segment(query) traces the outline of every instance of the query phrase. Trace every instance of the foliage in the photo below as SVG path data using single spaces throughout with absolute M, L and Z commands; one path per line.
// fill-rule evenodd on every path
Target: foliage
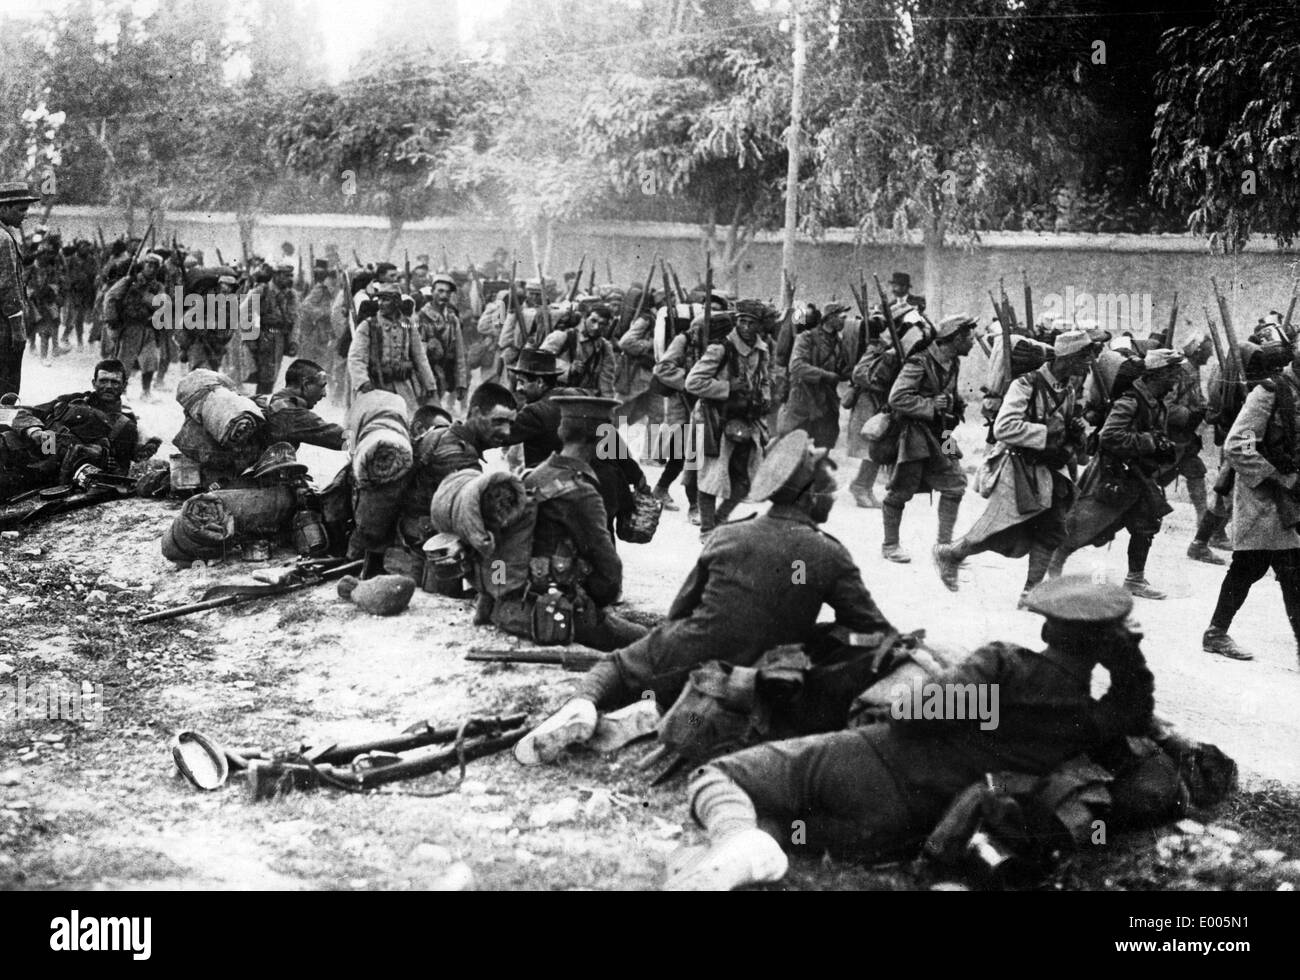
M 1226 250 L 1239 251 L 1256 231 L 1271 234 L 1279 246 L 1290 246 L 1300 226 L 1300 94 L 1295 93 L 1295 79 L 1300 72 L 1300 15 L 1294 7 L 1264 6 L 1240 0 L 1223 0 L 1212 23 L 1170 31 L 1160 49 L 1166 66 L 1156 78 L 1161 101 L 1155 116 L 1151 190 L 1160 203 L 1188 209 L 1187 227 L 1194 233 L 1207 235 Z

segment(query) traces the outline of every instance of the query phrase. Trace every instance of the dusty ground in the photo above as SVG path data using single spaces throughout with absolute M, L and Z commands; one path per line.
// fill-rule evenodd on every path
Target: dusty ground
M 576 754 L 562 767 L 523 771 L 506 755 L 470 764 L 467 782 L 451 794 L 433 796 L 455 779 L 435 776 L 367 797 L 324 791 L 254 805 L 237 784 L 203 795 L 175 776 L 166 741 L 176 730 L 195 727 L 231 745 L 272 747 L 384 735 L 421 718 L 449 724 L 471 715 L 545 710 L 561 701 L 573 678 L 551 667 L 481 667 L 462 660 L 468 646 L 508 642 L 494 632 L 473 628 L 466 604 L 418 592 L 407 614 L 391 620 L 371 619 L 335 597 L 332 586 L 145 628 L 128 623 L 143 608 L 192 600 L 206 585 L 247 574 L 248 565 L 179 572 L 161 556 L 157 541 L 178 505 L 128 500 L 68 518 L 0 543 L 0 684 L 43 681 L 103 683 L 106 708 L 102 724 L 0 719 L 0 888 L 419 888 L 452 885 L 467 864 L 479 888 L 640 889 L 658 884 L 667 854 L 690 836 L 680 785 L 649 791 L 634 766 L 646 749 L 634 748 L 615 759 Z M 1065 863 L 1047 887 L 1147 888 L 1290 887 L 1300 881 L 1295 792 L 1300 789 L 1300 718 L 1291 706 L 1300 690 L 1300 672 L 1278 591 L 1269 578 L 1257 586 L 1233 633 L 1258 654 L 1251 664 L 1202 654 L 1200 643 L 1222 572 L 1182 558 L 1191 530 L 1191 508 L 1182 502 L 1155 544 L 1149 578 L 1172 595 L 1166 602 L 1138 602 L 1161 714 L 1195 737 L 1214 742 L 1240 762 L 1244 793 L 1217 814 L 1197 814 L 1216 834 L 1165 830 L 1132 836 Z M 856 509 L 845 491 L 827 529 L 852 549 L 881 608 L 903 629 L 926 628 L 932 638 L 973 646 L 993 637 L 1035 645 L 1040 619 L 1014 610 L 1024 566 L 995 556 L 974 557 L 956 596 L 944 591 L 926 557 L 935 521 L 927 500 L 916 499 L 905 518 L 904 542 L 918 559 L 907 568 L 879 560 L 879 515 Z M 666 515 L 652 547 L 621 546 L 627 566 L 626 604 L 635 611 L 662 614 L 699 548 L 683 512 Z M 808 857 L 796 861 L 787 885 L 802 888 L 922 888 L 929 879 L 901 866 L 867 870 Z M 30 398 L 87 388 L 92 356 L 74 353 L 46 369 L 29 359 Z M 180 410 L 168 390 L 158 404 L 139 404 L 135 385 L 130 392 L 148 429 L 167 439 L 180 425 Z M 1123 540 L 1116 547 L 1078 554 L 1070 569 L 1119 578 L 1124 572 Z M 337 463 L 330 453 L 305 451 L 319 483 Z M 979 513 L 974 494 L 963 509 L 960 530 Z M 546 820 L 545 806 L 559 801 L 573 812 Z

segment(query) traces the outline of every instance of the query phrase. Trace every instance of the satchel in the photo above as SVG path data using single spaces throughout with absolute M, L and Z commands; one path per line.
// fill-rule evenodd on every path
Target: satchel
M 616 516 L 616 534 L 619 539 L 632 543 L 640 544 L 649 543 L 656 533 L 664 503 L 648 490 L 639 490 L 634 493 L 633 507 L 630 512 L 620 511 Z
M 868 455 L 871 460 L 881 465 L 894 465 L 898 455 L 901 432 L 901 425 L 889 410 L 884 410 L 872 416 L 863 426 L 861 434 L 868 444 Z
M 531 632 L 534 642 L 540 645 L 567 645 L 573 641 L 575 606 L 573 600 L 558 591 L 551 591 L 533 599 L 531 613 Z

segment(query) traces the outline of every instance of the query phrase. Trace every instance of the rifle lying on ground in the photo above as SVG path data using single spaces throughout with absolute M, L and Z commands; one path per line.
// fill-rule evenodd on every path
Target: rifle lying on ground
M 554 649 L 512 648 L 474 648 L 466 656 L 466 661 L 492 663 L 516 663 L 557 665 L 574 672 L 584 672 L 603 660 L 608 659 L 606 655 L 587 647 L 578 646 Z
M 173 619 L 193 613 L 285 594 L 314 586 L 358 571 L 364 564 L 363 560 L 350 561 L 338 558 L 301 560 L 276 580 L 262 585 L 220 585 L 207 589 L 200 601 L 141 615 L 134 620 L 134 624 L 145 624 Z

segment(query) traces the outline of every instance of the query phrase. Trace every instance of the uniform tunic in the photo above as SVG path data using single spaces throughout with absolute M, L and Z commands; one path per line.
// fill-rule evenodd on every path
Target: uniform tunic
M 840 381 L 848 379 L 852 368 L 840 331 L 830 332 L 819 326 L 804 331 L 795 338 L 789 364 L 789 396 L 781 409 L 778 421 L 778 436 L 800 428 L 808 433 L 817 447 L 833 448 L 838 439 L 840 406 L 837 388 Z
M 7 225 L 0 224 L 0 288 L 0 395 L 20 392 L 22 363 L 26 348 L 28 314 L 25 278 L 23 272 L 19 242 Z
M 379 389 L 399 394 L 407 404 L 408 417 L 414 415 L 422 399 L 437 390 L 425 347 L 416 328 L 404 317 L 393 319 L 378 314 L 357 324 L 348 355 L 349 377 L 354 390 L 369 382 Z M 378 364 L 371 364 L 372 347 L 378 348 Z
M 703 401 L 710 400 L 721 410 L 732 395 L 747 392 L 751 398 L 765 406 L 771 401 L 771 390 L 768 369 L 768 348 L 760 336 L 751 348 L 734 329 L 724 343 L 710 344 L 686 376 L 685 391 L 698 399 L 693 411 L 692 421 L 699 427 L 705 424 Z M 748 443 L 747 479 L 745 487 L 732 486 L 731 459 L 739 445 L 718 432 L 719 456 L 704 455 L 702 447 L 698 491 L 724 499 L 743 494 L 762 463 L 765 433 L 761 412 L 751 409 L 752 435 Z
M 459 315 L 455 309 L 449 305 L 439 313 L 431 302 L 421 307 L 416 318 L 421 338 L 425 346 L 427 358 L 437 383 L 437 392 L 440 397 L 455 395 L 457 389 L 467 389 L 469 385 L 469 371 Z

